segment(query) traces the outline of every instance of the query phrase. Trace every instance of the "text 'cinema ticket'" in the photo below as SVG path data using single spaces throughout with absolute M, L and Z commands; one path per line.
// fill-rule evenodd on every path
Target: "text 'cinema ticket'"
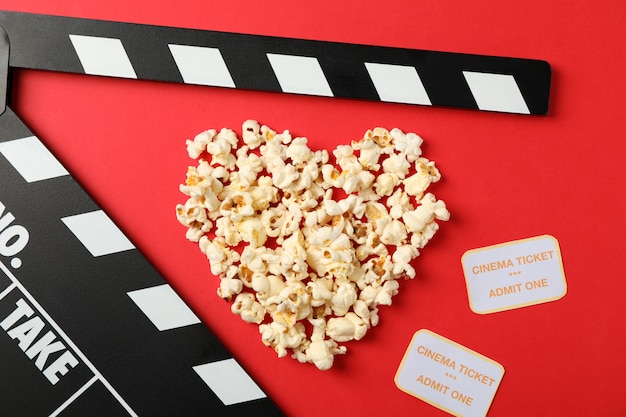
M 462 258 L 462 264 L 467 286 L 470 307 L 475 313 L 484 314 L 513 309 L 558 300 L 566 294 L 567 286 L 558 241 L 552 236 L 544 235 L 466 251 Z
M 484 417 L 489 409 L 504 373 L 504 368 L 498 363 L 461 345 L 423 328 L 415 333 L 396 374 L 395 381 L 399 389 L 453 415 L 461 417 Z

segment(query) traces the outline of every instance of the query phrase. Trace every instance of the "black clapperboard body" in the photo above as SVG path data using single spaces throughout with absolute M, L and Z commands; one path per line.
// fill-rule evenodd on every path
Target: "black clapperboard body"
M 124 234 L 45 146 L 45 138 L 37 138 L 8 106 L 1 107 L 0 128 L 0 415 L 15 417 L 60 416 L 279 416 L 280 410 Z M 0 47 L 0 90 L 4 95 L 10 84 L 10 67 L 37 69 L 221 87 L 526 114 L 547 114 L 551 73 L 545 61 L 358 45 L 184 29 L 0 11 L 0 25 L 7 32 Z

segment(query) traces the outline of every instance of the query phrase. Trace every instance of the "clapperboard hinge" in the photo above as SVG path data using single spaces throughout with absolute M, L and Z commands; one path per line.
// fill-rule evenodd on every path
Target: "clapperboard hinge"
M 0 117 L 5 112 L 8 100 L 9 74 L 9 57 L 10 47 L 8 35 L 4 29 L 0 25 Z

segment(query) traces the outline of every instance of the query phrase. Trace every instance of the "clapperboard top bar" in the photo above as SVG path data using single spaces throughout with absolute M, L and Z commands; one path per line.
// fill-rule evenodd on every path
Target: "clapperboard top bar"
M 538 60 L 431 51 L 209 31 L 12 12 L 0 12 L 0 24 L 8 33 L 11 46 L 10 67 L 24 68 L 233 88 L 447 107 L 525 114 L 547 114 L 550 94 L 551 68 L 547 62 Z

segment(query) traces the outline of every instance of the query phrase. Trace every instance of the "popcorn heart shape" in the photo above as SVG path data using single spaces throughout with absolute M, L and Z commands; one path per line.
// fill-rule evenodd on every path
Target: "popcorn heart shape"
M 208 130 L 187 141 L 187 153 L 198 165 L 188 167 L 185 183 L 179 188 L 189 199 L 176 207 L 176 217 L 187 229 L 186 238 L 196 243 L 209 260 L 211 273 L 219 278 L 218 296 L 231 302 L 231 310 L 245 321 L 259 325 L 262 342 L 283 357 L 289 354 L 302 363 L 312 363 L 323 371 L 332 367 L 335 355 L 345 353 L 348 348 L 340 343 L 361 339 L 379 320 L 379 306 L 390 305 L 399 288 L 399 278 L 413 278 L 416 272 L 411 263 L 439 228 L 437 220 L 446 221 L 450 215 L 444 203 L 427 190 L 431 183 L 439 181 L 440 174 L 434 163 L 422 156 L 422 138 L 416 134 L 377 127 L 366 131 L 362 138 L 334 148 L 331 156 L 327 150 L 311 150 L 305 137 L 293 137 L 288 130 L 279 133 L 253 120 L 243 122 L 241 139 L 232 129 Z

